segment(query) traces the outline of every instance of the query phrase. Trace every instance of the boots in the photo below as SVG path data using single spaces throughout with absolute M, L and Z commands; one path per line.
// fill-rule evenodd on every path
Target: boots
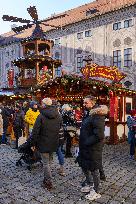
M 60 165 L 59 174 L 59 175 L 64 176 L 66 176 L 66 174 L 65 174 L 63 165 Z
M 48 190 L 49 191 L 54 189 L 53 185 L 51 181 L 49 181 L 45 180 L 47 181 L 43 180 L 43 182 L 42 187 Z

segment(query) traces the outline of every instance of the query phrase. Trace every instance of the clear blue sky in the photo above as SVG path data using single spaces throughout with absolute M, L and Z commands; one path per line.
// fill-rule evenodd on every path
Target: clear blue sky
M 84 4 L 92 2 L 94 0 L 0 0 L 0 34 L 2 34 L 11 30 L 11 24 L 13 24 L 13 22 L 11 23 L 12 22 L 3 21 L 2 18 L 3 15 L 10 15 L 12 16 L 24 18 L 31 19 L 31 18 L 27 12 L 27 7 L 32 6 L 36 6 L 38 11 L 39 17 L 39 19 L 43 19 L 50 16 L 51 14 L 56 13 L 60 13 L 67 10 L 77 7 Z

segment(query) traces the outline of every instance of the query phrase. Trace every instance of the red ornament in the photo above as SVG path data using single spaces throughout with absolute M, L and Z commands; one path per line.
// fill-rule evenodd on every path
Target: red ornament
M 109 96 L 112 97 L 113 97 L 114 94 L 113 91 L 109 91 Z

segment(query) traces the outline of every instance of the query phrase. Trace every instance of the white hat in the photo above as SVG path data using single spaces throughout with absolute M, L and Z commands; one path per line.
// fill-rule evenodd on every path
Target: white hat
M 52 100 L 49 98 L 45 98 L 42 100 L 42 104 L 43 103 L 48 106 L 51 106 L 52 104 Z
M 62 106 L 62 110 L 68 111 L 72 110 L 72 109 L 69 104 L 65 104 Z

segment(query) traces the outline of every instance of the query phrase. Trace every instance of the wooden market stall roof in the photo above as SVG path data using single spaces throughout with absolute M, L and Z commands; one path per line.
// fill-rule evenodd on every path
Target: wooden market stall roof
M 66 97 L 73 95 L 79 95 L 84 96 L 90 94 L 92 94 L 96 96 L 103 95 L 104 95 L 108 96 L 110 91 L 112 91 L 117 95 L 122 95 L 131 96 L 136 95 L 136 91 L 127 89 L 122 86 L 121 80 L 125 78 L 126 74 L 122 73 L 117 67 L 113 66 L 100 66 L 97 64 L 93 64 L 90 59 L 85 61 L 87 61 L 87 62 L 86 66 L 81 69 L 81 75 L 77 74 L 66 75 L 59 77 L 58 77 L 53 80 L 52 79 L 48 81 L 44 80 L 35 87 L 35 89 L 39 89 L 39 91 L 43 92 L 48 95 L 51 95 L 58 98 Z M 93 79 L 93 77 L 96 77 L 100 79 L 100 80 Z M 102 81 L 101 78 L 102 78 L 107 81 Z
M 72 98 L 81 98 L 89 94 L 92 94 L 96 96 L 103 95 L 108 96 L 110 91 L 112 91 L 116 93 L 117 95 L 134 96 L 136 95 L 136 91 L 127 89 L 127 88 L 122 87 L 122 85 L 121 83 L 117 84 L 114 84 L 102 81 L 90 79 L 86 79 L 82 76 L 72 75 L 63 75 L 65 76 L 58 77 L 53 80 L 47 81 L 35 87 L 35 91 L 33 92 L 37 93 L 41 92 L 46 96 L 51 96 L 61 100 L 66 97 L 72 100 Z

